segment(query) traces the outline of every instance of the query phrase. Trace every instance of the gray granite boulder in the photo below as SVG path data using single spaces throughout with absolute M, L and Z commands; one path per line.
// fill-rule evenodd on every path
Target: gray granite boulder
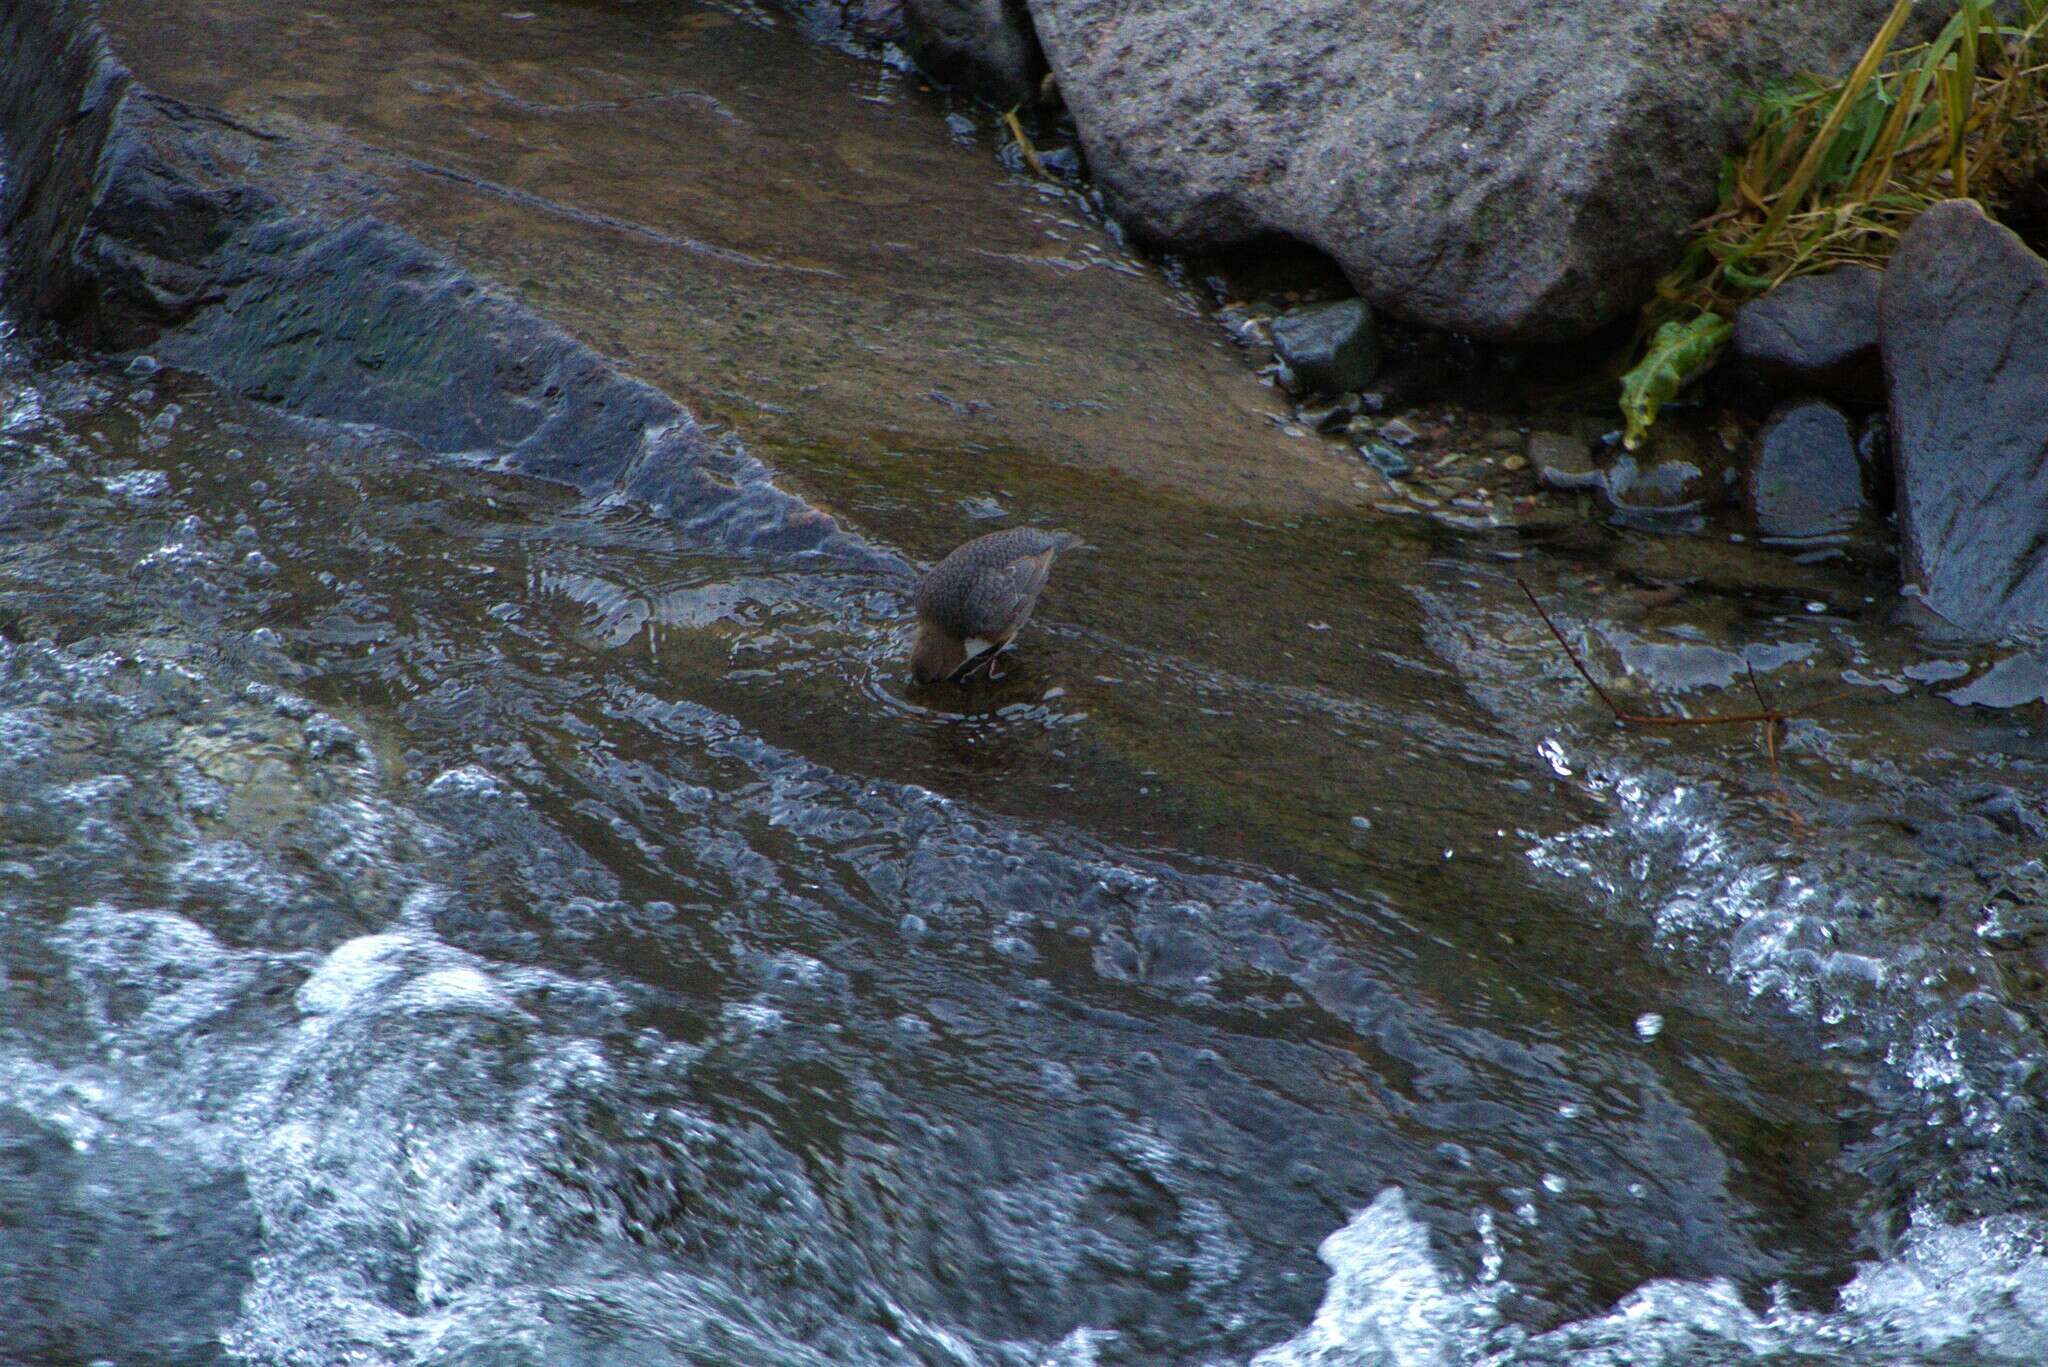
M 1880 314 L 1905 579 L 1924 607 L 1958 631 L 1979 637 L 2048 625 L 2048 264 L 1969 200 L 1940 203 L 1922 215 L 1903 236 L 1885 277 Z
M 1890 9 L 1889 0 L 1794 4 L 1779 0 L 1304 0 L 1284 5 L 1225 0 L 1029 0 L 1037 33 L 1085 145 L 1089 166 L 1122 219 L 1145 235 L 1180 249 L 1223 249 L 1277 236 L 1311 245 L 1334 259 L 1374 307 L 1407 319 L 1495 340 L 1532 341 L 1580 335 L 1634 310 L 1714 197 L 1719 161 L 1743 136 L 1750 114 L 1743 93 L 1800 70 L 1842 71 L 1854 62 Z

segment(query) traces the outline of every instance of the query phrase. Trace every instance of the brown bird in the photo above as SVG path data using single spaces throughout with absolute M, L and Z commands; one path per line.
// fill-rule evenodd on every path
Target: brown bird
M 1011 642 L 1028 620 L 1058 553 L 1079 543 L 1073 535 L 1030 528 L 1016 528 L 988 534 L 959 546 L 935 566 L 920 584 L 916 597 L 918 628 L 911 658 L 913 679 L 921 685 L 943 680 L 961 681 L 985 666 L 992 671 L 994 657 Z

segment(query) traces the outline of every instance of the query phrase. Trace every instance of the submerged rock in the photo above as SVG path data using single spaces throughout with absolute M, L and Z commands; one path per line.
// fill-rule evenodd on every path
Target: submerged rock
M 1848 266 L 1823 274 L 1794 278 L 1740 309 L 1735 319 L 1734 359 L 1779 397 L 1815 395 L 1862 409 L 1882 405 L 1885 392 L 1878 331 L 1878 312 L 1883 273 L 1866 267 Z
M 1839 409 L 1821 400 L 1803 400 L 1781 406 L 1758 435 L 1746 486 L 1751 512 L 1758 532 L 1765 537 L 1802 540 L 1837 535 L 1853 528 L 1867 510 L 1861 467 L 1849 421 Z
M 1024 0 L 903 0 L 898 41 L 920 68 L 941 81 L 964 87 L 1001 105 L 1033 105 L 1046 68 Z
M 1271 330 L 1279 357 L 1309 390 L 1331 395 L 1360 390 L 1371 382 L 1378 368 L 1379 340 L 1369 306 L 1360 298 L 1333 303 L 1306 305 L 1289 311 L 1272 321 Z
M 1887 381 L 1905 579 L 1924 607 L 1965 634 L 1985 636 L 2048 624 L 2048 265 L 1971 201 L 1950 201 L 1926 211 L 1905 233 L 1887 272 L 1881 300 L 1881 334 Z
M 1566 490 L 1596 487 L 1603 482 L 1603 473 L 1593 459 L 1590 443 L 1571 433 L 1539 431 L 1531 434 L 1528 440 L 1527 457 L 1537 470 L 1539 480 L 1546 486 Z
M 1955 704 L 2005 709 L 2048 700 L 2048 650 L 2035 649 L 2005 659 L 1965 686 L 1942 695 Z
M 1774 0 L 1673 4 L 1660 0 L 1559 4 L 1552 0 L 1311 0 L 1263 7 L 1234 0 L 1029 0 L 1037 32 L 1096 175 L 1118 214 L 1144 234 L 1179 248 L 1215 251 L 1280 235 L 1331 256 L 1376 309 L 1488 340 L 1531 341 L 1585 334 L 1637 305 L 1713 198 L 1720 157 L 1741 139 L 1751 116 L 1746 93 L 1799 70 L 1842 71 L 1856 59 L 1891 7 L 1889 0 L 1790 5 Z

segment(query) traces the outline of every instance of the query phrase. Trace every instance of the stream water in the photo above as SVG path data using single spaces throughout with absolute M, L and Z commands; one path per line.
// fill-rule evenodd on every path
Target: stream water
M 660 376 L 701 404 L 724 388 L 739 433 L 866 532 L 926 556 L 1001 515 L 1074 528 L 1096 548 L 1063 564 L 1010 677 L 976 698 L 904 693 L 907 583 L 824 561 L 706 552 L 639 508 L 428 459 L 389 435 L 281 415 L 139 357 L 91 358 L 7 336 L 0 350 L 0 1359 L 27 1363 L 830 1364 L 2038 1363 L 2048 1358 L 2041 995 L 2048 978 L 2048 887 L 2036 715 L 1965 710 L 1941 698 L 1929 653 L 1883 621 L 1881 576 L 1818 568 L 1779 593 L 1707 593 L 1649 608 L 1606 589 L 1626 566 L 1734 551 L 1624 530 L 1592 552 L 1358 512 L 1349 472 L 1323 448 L 1249 493 L 1237 472 L 1295 447 L 1184 292 L 944 126 L 942 109 L 750 11 L 710 7 L 700 88 L 780 146 L 841 100 L 863 158 L 901 137 L 939 190 L 889 205 L 907 240 L 941 241 L 972 190 L 977 244 L 1017 234 L 1084 264 L 1090 329 L 1141 363 L 1093 376 L 1115 440 L 1084 456 L 1085 424 L 1024 443 L 1049 382 L 1022 347 L 912 411 L 931 359 L 877 346 L 871 394 L 855 405 L 784 403 L 810 384 L 863 393 L 858 344 Z M 1520 573 L 1632 701 L 1705 710 L 1748 706 L 1744 666 L 1790 703 L 1852 688 L 1783 738 L 1783 801 L 1754 728 L 1616 732 L 1520 596 Z M 650 247 L 610 221 L 520 278 L 574 321 Z M 795 289 L 763 298 L 770 328 L 712 309 L 713 351 L 767 332 L 845 340 L 848 304 Z M 986 324 L 1043 339 L 1076 307 L 1030 265 Z M 613 342 L 635 357 L 695 325 L 619 303 Z M 786 262 L 817 225 L 781 211 L 745 248 Z M 454 199 L 408 210 L 489 265 Z M 903 253 L 889 300 L 958 287 Z M 1205 379 L 1182 392 L 1135 381 L 1191 356 Z M 998 442 L 944 449 L 954 421 L 1007 423 Z M 769 56 L 801 73 L 780 116 Z M 506 100 L 414 75 L 432 98 Z M 875 426 L 895 395 L 910 430 Z

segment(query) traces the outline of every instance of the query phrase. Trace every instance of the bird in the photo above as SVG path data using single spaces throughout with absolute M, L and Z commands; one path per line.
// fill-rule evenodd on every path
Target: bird
M 920 685 L 942 680 L 960 682 L 984 668 L 992 672 L 995 655 L 1009 645 L 1028 620 L 1059 553 L 1080 543 L 1072 534 L 1025 527 L 993 532 L 960 545 L 931 569 L 916 592 L 917 632 L 911 655 L 912 678 Z

